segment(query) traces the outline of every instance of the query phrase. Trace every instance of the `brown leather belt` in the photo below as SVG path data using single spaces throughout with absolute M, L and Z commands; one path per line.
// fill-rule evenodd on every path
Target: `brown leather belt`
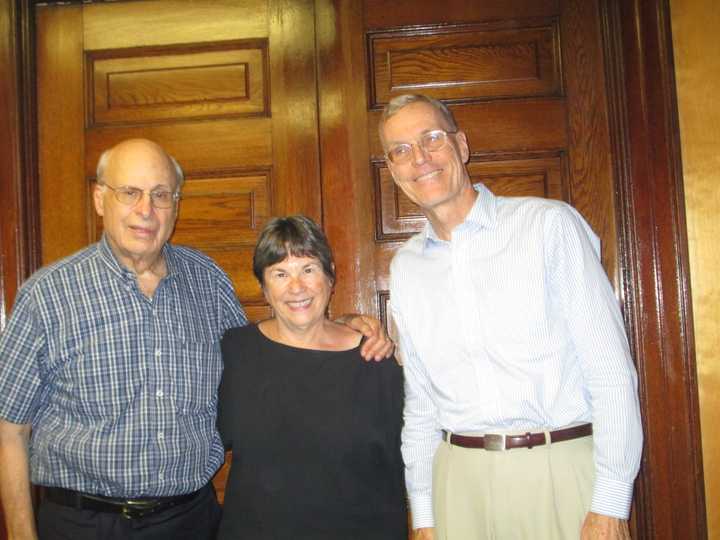
M 199 495 L 207 486 L 193 493 L 176 496 L 152 498 L 140 498 L 132 499 L 114 498 L 80 492 L 64 488 L 43 486 L 44 498 L 53 503 L 74 508 L 78 510 L 86 510 L 109 513 L 119 513 L 127 519 L 136 519 L 161 512 L 168 509 L 190 501 Z
M 488 434 L 481 436 L 471 436 L 452 434 L 443 429 L 443 440 L 453 445 L 468 448 L 483 449 L 491 451 L 497 451 L 518 448 L 531 448 L 546 444 L 546 436 L 545 432 L 533 433 L 528 432 L 520 435 Z M 584 437 L 592 435 L 592 423 L 585 423 L 577 426 L 551 431 L 550 438 L 551 443 L 555 443 Z

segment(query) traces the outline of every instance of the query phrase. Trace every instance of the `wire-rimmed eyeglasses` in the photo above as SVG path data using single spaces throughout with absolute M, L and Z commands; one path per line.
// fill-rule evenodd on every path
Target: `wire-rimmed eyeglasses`
M 107 184 L 100 184 L 112 191 L 117 201 L 124 205 L 133 206 L 140 201 L 144 193 L 148 193 L 153 207 L 161 209 L 165 209 L 169 208 L 180 199 L 180 193 L 176 191 L 172 191 L 162 188 L 149 191 L 134 187 L 126 186 L 114 187 Z
M 457 132 L 448 132 L 444 130 L 438 129 L 424 133 L 415 143 L 404 143 L 398 144 L 392 147 L 386 152 L 386 156 L 392 164 L 401 164 L 406 163 L 412 159 L 413 155 L 413 146 L 416 145 L 426 152 L 435 152 L 441 150 L 447 145 L 449 135 Z

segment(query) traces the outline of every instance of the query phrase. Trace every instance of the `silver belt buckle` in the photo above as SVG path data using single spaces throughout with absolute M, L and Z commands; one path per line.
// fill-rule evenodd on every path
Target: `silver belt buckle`
M 506 434 L 485 434 L 483 437 L 483 446 L 485 450 L 492 451 L 500 451 L 505 450 L 505 444 Z

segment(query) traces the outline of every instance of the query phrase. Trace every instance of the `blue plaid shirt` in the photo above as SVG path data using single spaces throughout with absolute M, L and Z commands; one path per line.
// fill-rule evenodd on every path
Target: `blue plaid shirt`
M 165 496 L 189 493 L 205 485 L 223 461 L 223 447 L 216 429 L 217 388 L 223 370 L 219 342 L 226 328 L 247 324 L 246 318 L 227 276 L 210 258 L 188 248 L 166 245 L 163 252 L 168 270 L 151 299 L 140 293 L 134 274 L 118 263 L 104 237 L 100 242 L 35 273 L 20 290 L 8 325 L 0 339 L 0 417 L 17 424 L 32 424 L 30 459 L 33 483 L 117 497 Z

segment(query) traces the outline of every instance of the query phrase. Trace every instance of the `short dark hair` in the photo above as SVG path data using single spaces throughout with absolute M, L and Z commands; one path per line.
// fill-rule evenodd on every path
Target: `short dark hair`
M 333 284 L 335 280 L 335 272 L 332 252 L 326 237 L 321 228 L 311 219 L 302 215 L 277 217 L 270 220 L 260 233 L 253 256 L 253 271 L 261 286 L 264 286 L 264 270 L 268 267 L 284 260 L 291 255 L 297 257 L 314 257 L 320 262 L 324 272 Z

